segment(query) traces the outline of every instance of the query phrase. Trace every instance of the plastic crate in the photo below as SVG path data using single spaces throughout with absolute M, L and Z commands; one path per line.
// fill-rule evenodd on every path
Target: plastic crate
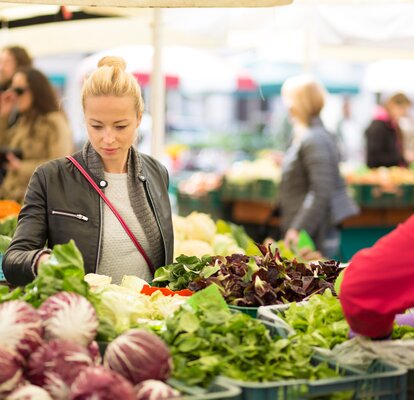
M 254 318 L 256 318 L 257 317 L 258 307 L 251 307 L 243 306 L 229 305 L 229 308 L 236 311 L 242 312 Z
M 180 400 L 196 400 L 229 399 L 236 400 L 240 398 L 241 390 L 239 387 L 230 384 L 224 380 L 218 378 L 211 384 L 209 388 L 205 389 L 198 387 L 190 387 L 182 385 L 178 382 L 174 380 L 169 381 L 170 384 L 185 395 L 178 397 L 173 399 Z
M 251 200 L 253 193 L 253 184 L 249 182 L 248 183 L 238 184 L 234 183 L 224 180 L 222 187 L 222 199 L 227 200 Z
M 193 211 L 201 212 L 209 214 L 214 219 L 221 218 L 222 214 L 221 194 L 219 190 L 207 192 L 205 195 L 196 197 L 177 191 L 177 198 L 178 214 L 181 216 L 185 216 L 189 215 Z
M 367 373 L 352 367 L 338 365 L 334 360 L 329 360 L 315 355 L 312 359 L 312 363 L 328 362 L 334 368 L 338 368 L 345 375 L 341 377 L 311 381 L 302 379 L 292 380 L 283 380 L 271 382 L 245 382 L 225 377 L 221 379 L 231 385 L 239 387 L 242 391 L 237 400 L 297 400 L 317 398 L 323 398 L 330 399 L 333 394 L 343 393 L 347 396 L 340 399 L 346 398 L 360 400 L 406 400 L 407 386 L 407 370 L 399 367 L 380 362 L 374 362 Z M 267 321 L 263 321 L 272 336 L 283 335 L 283 330 Z
M 257 200 L 272 202 L 276 202 L 277 197 L 278 193 L 278 185 L 274 181 L 270 180 L 261 179 L 256 181 L 252 185 L 252 197 Z
M 414 205 L 414 185 L 400 185 L 395 188 L 395 191 L 385 191 L 380 185 L 373 185 L 364 184 L 360 185 L 353 185 L 351 189 L 355 201 L 360 205 L 366 207 L 383 207 L 388 208 L 401 207 L 405 207 Z
M 287 304 L 275 305 L 263 306 L 259 307 L 257 311 L 257 318 L 270 324 L 277 328 L 280 336 L 284 338 L 288 337 L 290 334 L 294 334 L 295 330 L 285 321 L 275 313 L 280 312 L 286 311 L 289 307 L 290 303 Z M 300 302 L 299 305 L 307 302 Z
M 346 367 L 338 367 L 346 375 L 339 378 L 325 379 L 312 381 L 302 380 L 297 380 L 257 383 L 237 381 L 229 378 L 224 378 L 228 384 L 237 386 L 243 391 L 236 400 L 281 400 L 324 399 L 331 399 L 332 395 L 342 393 L 345 398 L 360 400 L 406 400 L 406 385 L 407 371 L 404 369 L 378 362 L 376 362 L 368 373 L 364 373 L 354 369 Z M 315 358 L 312 362 L 319 362 Z

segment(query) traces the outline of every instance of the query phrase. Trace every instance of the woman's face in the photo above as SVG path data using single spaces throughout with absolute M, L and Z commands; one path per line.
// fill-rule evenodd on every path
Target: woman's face
M 3 84 L 2 85 L 7 83 L 11 80 L 13 76 L 16 71 L 17 65 L 16 61 L 13 55 L 10 51 L 6 50 L 3 50 L 0 54 L 0 84 Z
M 26 75 L 22 73 L 18 72 L 13 77 L 12 84 L 10 89 L 12 90 L 14 94 L 16 99 L 16 104 L 15 102 L 17 108 L 20 113 L 24 113 L 30 109 L 33 104 L 33 100 L 32 93 L 29 87 Z
M 126 172 L 127 158 L 129 150 L 136 138 L 136 131 L 139 125 L 141 119 L 137 114 L 134 103 L 134 99 L 129 96 L 122 97 L 108 96 L 99 96 L 95 97 L 86 97 L 84 104 L 84 111 L 89 140 L 95 150 L 101 157 L 103 161 L 105 171 L 109 172 L 118 173 Z

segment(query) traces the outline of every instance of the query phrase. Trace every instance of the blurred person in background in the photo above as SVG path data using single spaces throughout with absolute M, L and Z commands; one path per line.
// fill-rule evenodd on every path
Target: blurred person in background
M 27 50 L 22 47 L 18 46 L 8 46 L 3 48 L 0 54 L 0 92 L 3 92 L 8 89 L 11 85 L 13 77 L 17 69 L 24 67 L 32 67 L 32 59 Z
M 12 83 L 12 79 L 14 75 L 19 68 L 30 67 L 32 66 L 32 59 L 31 57 L 25 48 L 18 46 L 8 46 L 3 48 L 0 54 L 0 96 L 3 96 L 6 91 L 10 87 Z M 9 126 L 13 125 L 17 120 L 18 116 L 18 112 L 16 109 L 12 109 L 9 115 Z M 0 108 L 2 103 L 0 100 Z M 2 133 L 0 130 L 0 136 Z
M 396 93 L 385 101 L 382 107 L 377 107 L 373 120 L 365 132 L 366 138 L 366 157 L 368 167 L 373 168 L 384 166 L 384 167 L 399 166 L 408 166 L 404 156 L 403 137 L 399 123 L 400 119 L 407 116 L 411 103 L 410 99 L 404 93 Z
M 56 93 L 45 75 L 41 72 L 31 67 L 25 67 L 17 71 L 13 77 L 11 87 L 2 95 L 0 113 L 0 146 L 12 150 L 7 153 L 5 166 L 6 174 L 0 186 L 0 198 L 13 200 L 21 202 L 30 178 L 37 166 L 49 160 L 67 155 L 73 150 L 72 135 L 66 115 L 60 108 Z M 8 121 L 8 117 L 15 106 L 18 111 L 19 117 L 16 123 L 10 127 Z M 20 151 L 21 159 L 17 157 L 13 151 Z
M 351 109 L 351 101 L 349 97 L 344 97 L 342 105 L 342 116 L 339 122 L 336 130 L 341 158 L 341 160 L 352 165 L 360 165 L 365 164 L 365 145 L 363 135 L 363 129 L 353 117 Z
M 305 230 L 312 238 L 317 248 L 324 256 L 333 257 L 337 255 L 340 243 L 340 231 L 339 224 L 346 218 L 358 213 L 357 207 L 347 194 L 345 182 L 340 175 L 338 165 L 340 157 L 334 136 L 325 129 L 319 115 L 325 103 L 325 92 L 321 85 L 311 77 L 305 75 L 289 78 L 282 87 L 282 97 L 287 106 L 293 126 L 293 141 L 286 153 L 282 165 L 282 175 L 279 198 L 282 228 L 286 243 L 290 246 L 297 246 L 300 230 Z
M 173 253 L 173 233 L 171 209 L 168 192 L 169 177 L 166 168 L 155 159 L 138 151 L 133 145 L 137 138 L 137 129 L 141 122 L 144 106 L 140 88 L 136 79 L 132 74 L 125 71 L 126 62 L 120 57 L 105 57 L 99 61 L 98 67 L 85 82 L 82 89 L 82 103 L 89 140 L 80 151 L 73 155 L 73 159 L 63 158 L 45 163 L 36 170 L 30 181 L 18 222 L 16 232 L 3 260 L 3 268 L 6 279 L 13 285 L 23 285 L 35 279 L 39 265 L 48 257 L 53 245 L 66 243 L 72 238 L 83 255 L 85 272 L 110 276 L 114 284 L 120 284 L 123 275 L 133 275 L 150 282 L 156 268 L 172 263 Z M 100 188 L 113 206 L 112 210 L 99 193 Z M 123 218 L 123 225 L 114 210 Z

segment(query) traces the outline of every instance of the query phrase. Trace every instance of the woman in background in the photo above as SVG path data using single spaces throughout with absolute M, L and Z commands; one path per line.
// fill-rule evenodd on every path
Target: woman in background
M 279 197 L 282 222 L 282 229 L 285 235 L 285 241 L 290 245 L 296 245 L 299 237 L 299 231 L 303 229 L 311 236 L 317 248 L 324 256 L 331 257 L 336 256 L 339 248 L 340 234 L 339 225 L 344 219 L 357 213 L 357 207 L 347 194 L 345 182 L 340 175 L 338 165 L 340 156 L 333 135 L 326 131 L 320 118 L 320 113 L 324 105 L 324 91 L 320 84 L 308 76 L 297 76 L 287 80 L 282 87 L 282 97 L 287 106 L 293 126 L 293 141 L 284 158 L 282 166 L 282 178 Z
M 399 166 L 408 166 L 404 157 L 403 140 L 403 136 L 399 124 L 399 120 L 407 115 L 411 102 L 405 94 L 401 93 L 397 93 L 392 96 L 385 102 L 383 107 L 378 107 L 375 113 L 373 120 L 365 132 L 366 140 L 366 156 L 368 167 L 373 168 L 384 166 L 384 167 Z
M 33 67 L 19 69 L 13 77 L 11 87 L 3 95 L 0 113 L 0 146 L 21 151 L 22 159 L 16 157 L 12 151 L 7 154 L 6 175 L 0 187 L 0 198 L 22 201 L 30 178 L 37 166 L 47 161 L 69 154 L 73 149 L 71 131 L 65 114 L 60 109 L 56 93 L 45 75 Z M 9 127 L 8 117 L 15 106 L 19 114 L 19 118 L 13 126 Z

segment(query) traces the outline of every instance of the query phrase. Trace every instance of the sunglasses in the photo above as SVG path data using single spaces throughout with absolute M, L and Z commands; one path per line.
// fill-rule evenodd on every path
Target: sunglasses
M 24 94 L 24 93 L 30 89 L 23 87 L 12 87 L 11 90 L 18 96 L 20 96 Z

